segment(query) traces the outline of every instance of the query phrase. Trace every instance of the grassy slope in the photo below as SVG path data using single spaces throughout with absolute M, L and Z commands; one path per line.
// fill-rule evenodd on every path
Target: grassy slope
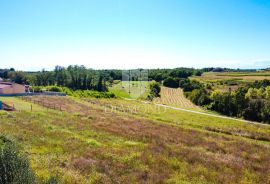
M 112 100 L 99 100 L 93 99 L 81 100 L 65 97 L 34 97 L 40 100 L 44 100 L 53 104 L 61 105 L 64 112 L 44 109 L 37 105 L 33 105 L 33 112 L 30 111 L 30 103 L 16 98 L 7 98 L 3 100 L 14 104 L 20 110 L 9 114 L 1 113 L 0 120 L 0 130 L 2 134 L 6 134 L 17 139 L 22 147 L 30 156 L 33 168 L 43 177 L 48 177 L 49 173 L 58 174 L 63 183 L 113 183 L 117 182 L 124 183 L 156 183 L 160 182 L 179 183 L 269 183 L 270 164 L 270 150 L 269 146 L 270 138 L 270 127 L 248 124 L 241 122 L 216 118 L 176 111 L 171 109 L 160 109 L 152 104 L 142 104 L 136 101 Z M 108 106 L 104 113 L 104 105 Z

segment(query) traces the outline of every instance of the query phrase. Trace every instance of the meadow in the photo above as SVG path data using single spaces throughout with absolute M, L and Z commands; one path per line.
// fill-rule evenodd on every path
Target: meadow
M 88 98 L 82 99 L 70 97 L 50 97 L 39 96 L 31 97 L 27 100 L 19 98 L 1 98 L 1 100 L 14 105 L 17 110 L 13 112 L 0 111 L 0 128 L 1 134 L 11 137 L 17 141 L 24 153 L 28 154 L 32 167 L 42 179 L 54 175 L 59 178 L 60 183 L 270 183 L 270 143 L 270 126 L 250 124 L 240 121 L 223 119 L 158 107 L 151 103 L 143 103 L 139 101 L 116 99 L 100 99 Z M 42 105 L 34 104 L 29 100 L 43 101 L 52 105 L 61 106 L 61 111 L 42 107 Z
M 135 99 L 139 98 L 143 99 L 147 98 L 147 96 L 149 93 L 149 81 L 119 81 L 115 80 L 113 84 L 109 87 L 109 91 L 114 93 L 117 97 Z

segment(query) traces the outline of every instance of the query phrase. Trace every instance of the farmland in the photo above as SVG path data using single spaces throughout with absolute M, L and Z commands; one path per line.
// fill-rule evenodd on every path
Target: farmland
M 249 124 L 235 120 L 229 120 L 177 111 L 172 109 L 161 109 L 154 105 L 137 101 L 129 101 L 118 99 L 81 99 L 69 97 L 26 97 L 36 101 L 45 102 L 57 106 L 61 106 L 61 111 L 49 108 L 44 108 L 40 105 L 18 98 L 0 98 L 10 104 L 14 104 L 18 111 L 6 113 L 1 111 L 0 122 L 0 129 L 1 133 L 13 138 L 17 141 L 24 153 L 28 154 L 31 160 L 31 165 L 40 177 L 46 178 L 50 175 L 56 175 L 61 183 L 269 183 L 270 143 L 270 127 L 261 125 Z
M 173 88 L 161 87 L 160 97 L 155 99 L 154 102 L 154 103 L 158 103 L 173 106 L 188 109 L 197 110 L 201 110 L 200 108 L 195 105 L 184 96 L 183 91 L 181 88 Z
M 264 71 L 260 72 L 207 72 L 202 74 L 204 75 L 200 76 L 194 76 L 190 78 L 206 81 L 210 81 L 208 82 L 214 81 L 233 80 L 247 82 L 253 82 L 251 81 L 259 80 L 270 79 L 270 72 L 268 71 Z

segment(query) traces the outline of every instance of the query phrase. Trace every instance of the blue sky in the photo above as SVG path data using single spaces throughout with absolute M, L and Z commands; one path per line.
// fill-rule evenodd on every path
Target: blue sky
M 72 64 L 83 64 L 90 68 L 119 68 L 123 69 L 132 68 L 156 68 L 193 67 L 197 68 L 213 66 L 240 68 L 257 68 L 270 67 L 270 0 L 265 0 L 0 0 L 0 68 L 11 67 L 23 70 L 29 70 L 52 69 L 56 65 L 66 66 Z

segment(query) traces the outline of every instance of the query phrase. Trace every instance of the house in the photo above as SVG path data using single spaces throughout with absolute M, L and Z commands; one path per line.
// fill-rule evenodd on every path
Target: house
M 4 81 L 0 76 L 0 82 L 3 82 Z
M 20 84 L 9 82 L 0 82 L 0 94 L 14 94 L 25 93 L 25 86 Z

